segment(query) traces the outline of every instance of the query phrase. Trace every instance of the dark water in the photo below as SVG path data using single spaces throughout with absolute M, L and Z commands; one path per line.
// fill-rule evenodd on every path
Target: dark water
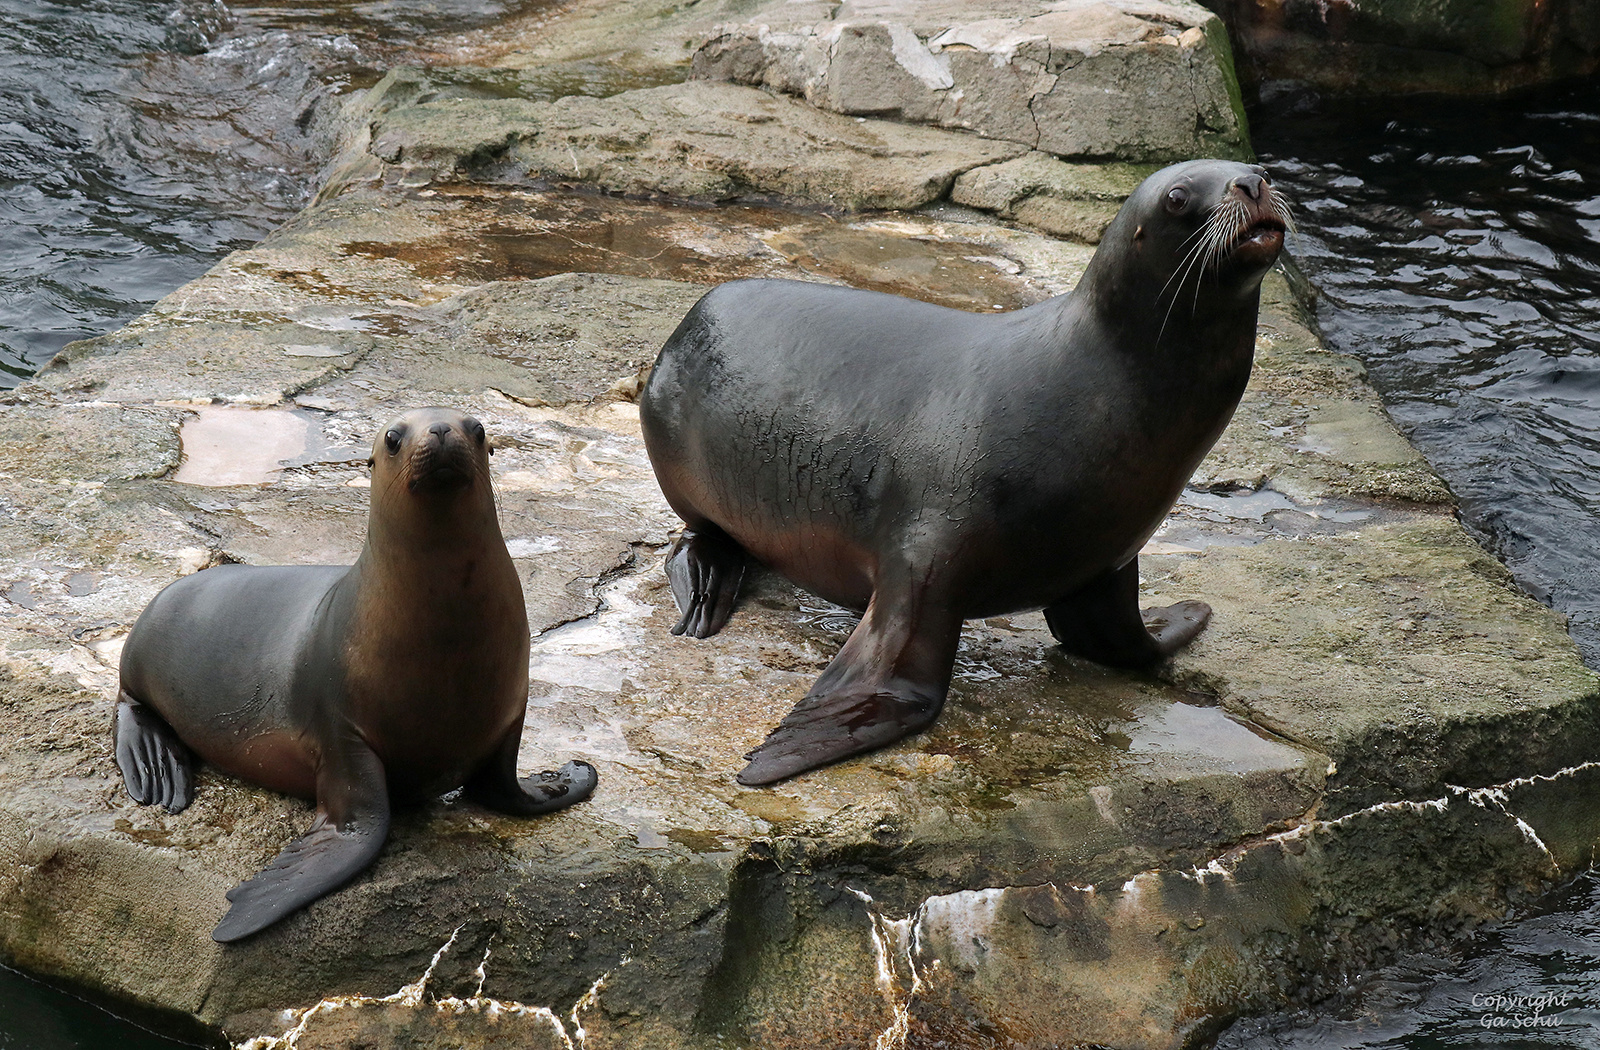
M 461 31 L 542 5 L 545 0 L 408 0 L 310 3 L 201 0 L 0 0 L 0 389 L 30 374 L 66 342 L 115 329 L 234 249 L 252 244 L 304 206 L 327 147 L 328 120 L 337 94 L 375 81 L 381 69 L 427 52 L 431 34 Z
M 0 965 L 0 1050 L 177 1050 L 196 1047 L 210 1048 L 226 1045 L 197 1032 L 186 1038 L 161 1033 L 156 1027 L 171 1031 L 172 1021 L 157 1022 L 155 1027 L 135 1022 L 87 999 L 43 984 L 22 973 Z
M 1217 1050 L 1550 1050 L 1593 1050 L 1600 1045 L 1600 881 L 1590 873 L 1545 900 L 1539 913 L 1481 937 L 1461 961 L 1412 957 L 1384 970 L 1353 992 L 1308 1012 L 1239 1022 L 1218 1041 Z
M 1507 563 L 1526 590 L 1570 616 L 1570 630 L 1591 665 L 1600 665 L 1600 83 L 1500 103 L 1431 101 L 1335 107 L 1282 98 L 1253 117 L 1256 143 L 1278 184 L 1296 203 L 1300 232 L 1290 247 L 1321 293 L 1317 316 L 1328 344 L 1365 362 L 1392 415 L 1456 492 L 1466 524 Z M 1511 1050 L 1600 1048 L 1600 884 L 1591 873 L 1544 902 L 1545 912 L 1479 938 L 1460 960 L 1411 958 L 1311 1011 L 1239 1023 L 1216 1044 L 1225 1050 Z
M 1256 142 L 1278 181 L 1296 202 L 1302 232 L 1291 249 L 1324 296 L 1317 314 L 1330 345 L 1364 360 L 1392 415 L 1460 497 L 1463 520 L 1502 558 L 1529 592 L 1570 616 L 1572 634 L 1591 664 L 1600 663 L 1600 83 L 1496 104 L 1478 102 L 1388 103 L 1316 110 L 1282 104 L 1256 116 Z

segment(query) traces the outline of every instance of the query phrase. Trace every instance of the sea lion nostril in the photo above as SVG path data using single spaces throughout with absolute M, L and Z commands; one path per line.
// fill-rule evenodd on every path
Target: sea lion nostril
M 1239 176 L 1234 180 L 1233 185 L 1242 190 L 1251 200 L 1260 200 L 1264 189 L 1265 181 L 1261 175 L 1257 174 Z
M 428 427 L 430 433 L 442 438 L 448 435 L 452 429 L 451 424 L 443 422 L 437 422 Z

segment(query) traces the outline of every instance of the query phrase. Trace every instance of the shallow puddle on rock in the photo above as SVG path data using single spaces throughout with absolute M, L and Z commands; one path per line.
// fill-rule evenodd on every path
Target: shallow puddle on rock
M 1209 512 L 1221 519 L 1246 520 L 1262 523 L 1268 514 L 1280 511 L 1300 509 L 1295 503 L 1282 493 L 1268 487 L 1256 491 L 1239 494 L 1227 494 L 1186 490 L 1180 497 L 1179 502 L 1186 507 Z
M 312 426 L 308 419 L 290 410 L 245 408 L 233 406 L 210 406 L 201 408 L 180 429 L 182 460 L 173 480 L 183 484 L 212 487 L 266 484 L 287 463 L 305 454 Z
M 533 640 L 530 658 L 530 679 L 558 688 L 582 688 L 597 692 L 613 694 L 620 692 L 629 674 L 635 673 L 634 662 L 627 654 L 637 646 L 642 635 L 642 622 L 653 612 L 653 607 L 634 596 L 641 581 L 638 576 L 626 576 L 600 587 L 598 594 L 603 605 L 596 613 L 545 632 Z
M 1013 309 L 1044 298 L 1014 276 L 1017 265 L 971 242 L 938 240 L 891 227 L 902 225 L 870 222 L 850 225 L 832 223 L 810 227 L 791 226 L 767 236 L 764 241 L 805 273 L 842 281 L 853 287 L 895 294 L 975 312 L 990 312 Z
M 1288 745 L 1265 737 L 1231 718 L 1220 708 L 1173 702 L 1146 706 L 1139 711 L 1136 720 L 1126 728 L 1131 741 L 1128 751 L 1135 755 L 1166 756 L 1236 774 L 1301 766 L 1307 758 L 1303 753 Z
M 868 219 L 844 221 L 823 214 L 756 205 L 665 204 L 580 193 L 516 193 L 451 192 L 453 232 L 412 242 L 360 241 L 343 244 L 346 254 L 407 262 L 421 278 L 467 283 L 547 277 L 563 273 L 596 272 L 709 284 L 750 277 L 811 278 L 897 294 L 975 312 L 1011 309 L 1043 299 L 1046 294 L 1019 276 L 1022 265 L 995 254 L 995 248 L 926 231 L 915 221 Z

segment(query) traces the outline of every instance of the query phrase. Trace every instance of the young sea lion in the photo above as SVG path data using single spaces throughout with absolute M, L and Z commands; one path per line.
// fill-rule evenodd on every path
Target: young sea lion
M 962 620 L 1043 608 L 1053 634 L 1068 651 L 1121 667 L 1153 663 L 1199 634 L 1211 610 L 1195 601 L 1140 615 L 1136 558 L 1234 412 L 1251 369 L 1261 279 L 1282 249 L 1289 211 L 1260 166 L 1197 160 L 1149 176 L 1119 210 L 1077 289 L 1014 313 L 978 315 L 878 293 L 790 281 L 758 280 L 726 283 L 702 297 L 663 346 L 640 402 L 645 441 L 664 495 L 688 527 L 668 558 L 668 573 L 683 617 L 673 631 L 704 639 L 722 628 L 733 608 L 747 556 L 753 556 L 807 589 L 866 615 L 808 694 L 752 754 L 738 781 L 762 785 L 893 741 L 929 726 L 945 702 Z
M 226 772 L 272 789 L 316 801 L 313 826 L 262 871 L 226 894 L 233 905 L 212 933 L 222 943 L 249 936 L 344 884 L 371 864 L 388 834 L 391 801 L 420 801 L 463 786 L 467 797 L 496 810 L 528 816 L 552 812 L 588 798 L 598 780 L 592 766 L 581 761 L 519 780 L 515 770 L 528 694 L 529 632 L 520 581 L 497 524 L 484 429 L 478 421 L 448 408 L 427 408 L 405 413 L 375 440 L 367 541 L 354 566 L 220 566 L 180 579 L 158 594 L 137 621 L 122 654 L 114 749 L 129 793 L 138 802 L 181 812 L 192 798 L 191 751 Z

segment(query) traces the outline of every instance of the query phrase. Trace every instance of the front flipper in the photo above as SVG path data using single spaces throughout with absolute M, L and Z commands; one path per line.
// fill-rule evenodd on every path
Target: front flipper
M 140 805 L 159 804 L 175 815 L 188 807 L 193 795 L 192 757 L 188 748 L 161 716 L 123 690 L 120 694 L 114 725 L 114 753 L 130 797 Z
M 937 718 L 946 697 L 962 622 L 943 600 L 934 599 L 924 580 L 913 585 L 912 574 L 897 574 L 893 581 L 880 581 L 863 619 L 805 698 L 768 735 L 764 742 L 746 756 L 750 763 L 736 778 L 746 786 L 769 784 L 856 754 L 876 749 L 924 729 Z
M 720 631 L 731 615 L 746 566 L 746 555 L 742 548 L 726 534 L 714 529 L 686 529 L 674 544 L 665 566 L 681 618 L 670 633 L 704 639 Z
M 326 753 L 317 781 L 318 813 L 310 829 L 281 852 L 264 870 L 226 893 L 232 907 L 211 933 L 214 941 L 225 943 L 241 940 L 273 924 L 347 883 L 371 864 L 388 836 L 390 811 L 385 773 L 380 759 L 360 739 L 346 739 Z
M 1121 568 L 1105 572 L 1043 611 L 1052 634 L 1067 652 L 1107 665 L 1122 668 L 1141 668 L 1156 663 L 1192 640 L 1203 630 L 1210 617 L 1210 607 L 1201 601 L 1184 601 L 1168 607 L 1139 611 L 1137 556 Z
M 520 744 L 522 727 L 520 721 L 507 735 L 493 754 L 464 785 L 464 792 L 468 798 L 488 808 L 513 815 L 536 816 L 556 811 L 587 799 L 596 787 L 598 778 L 594 766 L 582 761 L 569 761 L 557 771 L 546 771 L 518 779 L 516 772 L 516 762 Z

